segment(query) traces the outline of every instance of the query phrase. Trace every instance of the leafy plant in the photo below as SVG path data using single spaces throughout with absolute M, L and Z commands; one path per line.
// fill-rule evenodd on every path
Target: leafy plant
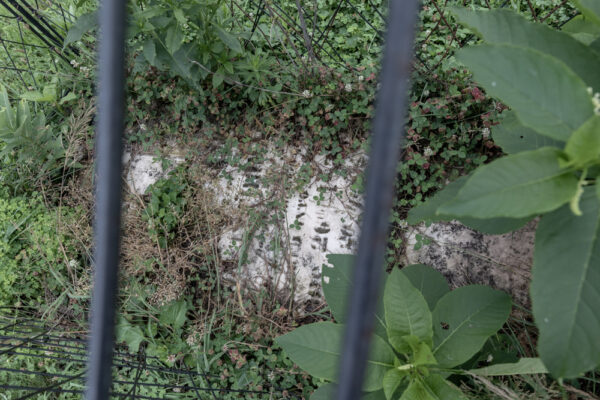
M 161 248 L 166 248 L 169 241 L 174 238 L 179 219 L 183 212 L 186 205 L 186 200 L 184 196 L 184 191 L 186 187 L 186 182 L 182 176 L 173 171 L 169 177 L 161 179 L 155 183 L 148 189 L 149 193 L 149 202 L 143 212 L 142 217 L 148 224 L 148 231 L 151 236 L 156 239 Z
M 412 265 L 400 270 L 395 268 L 386 279 L 384 292 L 375 317 L 376 321 L 363 387 L 368 399 L 466 399 L 455 385 L 446 379 L 450 374 L 461 373 L 460 367 L 478 353 L 490 336 L 494 335 L 505 323 L 511 310 L 511 300 L 507 294 L 481 285 L 465 286 L 450 292 L 447 282 L 440 273 L 425 265 Z M 303 326 L 275 340 L 295 363 L 315 377 L 336 383 L 347 310 L 345 303 L 351 289 L 350 275 L 353 259 L 352 255 L 329 255 L 328 260 L 334 267 L 323 266 L 323 290 L 330 309 L 337 322 L 320 322 Z M 515 364 L 489 366 L 487 370 L 473 369 L 469 373 L 505 374 L 546 372 L 538 359 L 523 359 Z M 312 399 L 328 398 L 335 386 L 327 383 L 313 394 Z
M 65 150 L 60 133 L 56 134 L 46 123 L 46 117 L 42 111 L 32 111 L 27 101 L 21 100 L 16 107 L 12 106 L 5 88 L 0 88 L 0 158 L 12 157 L 20 168 L 26 169 L 37 179 L 48 176 L 53 177 L 62 169 L 62 161 L 65 156 Z
M 597 11 L 587 3 L 576 2 L 584 16 L 566 25 L 568 33 L 555 30 L 542 24 L 530 22 L 509 10 L 471 11 L 456 8 L 454 12 L 460 22 L 473 29 L 487 43 L 459 50 L 456 57 L 471 69 L 475 78 L 491 95 L 499 98 L 511 108 L 500 125 L 494 128 L 493 138 L 509 155 L 480 167 L 471 174 L 456 181 L 432 198 L 409 212 L 409 222 L 457 219 L 472 227 L 488 233 L 507 232 L 542 214 L 536 234 L 531 290 L 534 318 L 539 329 L 538 352 L 553 376 L 572 378 L 596 367 L 600 361 L 600 343 L 589 338 L 600 337 L 600 313 L 596 306 L 600 300 L 600 272 L 598 234 L 600 227 L 600 210 L 598 177 L 600 162 L 600 94 L 594 92 L 600 88 L 600 54 L 589 45 L 600 36 L 596 25 L 599 21 Z M 596 27 L 595 34 L 578 35 L 590 31 L 589 25 Z

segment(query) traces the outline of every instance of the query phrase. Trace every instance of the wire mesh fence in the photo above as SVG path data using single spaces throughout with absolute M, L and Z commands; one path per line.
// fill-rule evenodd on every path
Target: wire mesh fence
M 75 45 L 64 46 L 64 38 L 75 17 L 58 2 L 47 0 L 36 0 L 32 3 L 26 0 L 1 0 L 0 5 L 0 69 L 3 75 L 2 81 L 5 85 L 13 80 L 20 82 L 26 90 L 39 90 L 53 78 L 72 73 L 72 66 L 70 61 L 81 54 Z
M 36 318 L 13 314 L 0 316 L 0 399 L 70 399 L 81 398 L 84 392 L 84 381 L 87 358 L 87 338 L 82 332 L 65 332 L 65 327 L 58 324 L 44 323 Z M 299 399 L 302 395 L 278 387 L 265 385 L 269 380 L 266 375 L 274 371 L 264 371 L 265 377 L 260 387 L 253 386 L 249 379 L 246 383 L 241 381 L 234 385 L 227 384 L 223 376 L 205 373 L 199 367 L 191 368 L 184 362 L 176 362 L 172 367 L 168 367 L 156 357 L 146 354 L 145 349 L 142 345 L 138 353 L 130 353 L 126 347 L 118 346 L 113 355 L 113 382 L 110 392 L 111 398 L 126 399 L 234 399 L 238 398 L 251 399 L 287 398 L 292 399 Z

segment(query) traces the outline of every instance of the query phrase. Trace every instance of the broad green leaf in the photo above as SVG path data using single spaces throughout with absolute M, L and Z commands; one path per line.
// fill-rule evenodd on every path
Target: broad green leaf
M 564 142 L 559 141 L 543 135 L 539 134 L 532 129 L 524 126 L 518 119 L 516 115 L 513 111 L 505 111 L 501 114 L 504 117 L 500 124 L 492 127 L 492 136 L 495 143 L 500 146 L 505 153 L 510 154 L 533 150 L 544 147 L 549 147 L 564 148 Z
M 600 37 L 600 26 L 592 22 L 587 18 L 583 15 L 578 15 L 572 19 L 562 26 L 561 30 L 570 34 L 575 38 L 586 45 L 590 45 L 596 40 Z
M 353 264 L 356 256 L 349 254 L 329 254 L 327 259 L 331 267 L 324 264 L 322 267 L 322 286 L 324 295 L 327 303 L 335 319 L 339 323 L 345 323 L 347 319 L 346 317 L 347 309 L 346 301 L 350 293 L 352 284 L 351 279 Z M 376 311 L 374 333 L 386 340 L 387 338 L 383 305 L 383 295 L 381 292 Z
M 433 374 L 424 378 L 424 383 L 427 390 L 429 394 L 433 399 L 440 400 L 467 400 L 467 397 L 455 386 L 449 382 L 444 379 L 441 375 L 437 374 Z
M 565 150 L 570 159 L 569 164 L 579 168 L 583 167 L 587 164 L 600 158 L 600 116 L 595 115 L 583 124 L 579 129 L 575 131 L 569 139 L 566 145 Z
M 383 389 L 385 396 L 387 400 L 391 400 L 398 389 L 402 384 L 405 380 L 407 376 L 407 371 L 401 371 L 395 368 L 393 368 L 388 370 L 384 376 L 383 381 Z
M 530 22 L 524 17 L 509 9 L 483 10 L 470 10 L 463 8 L 453 8 L 453 12 L 461 23 L 475 30 L 483 39 L 486 43 L 499 44 L 510 44 L 522 47 L 529 47 L 556 58 L 564 63 L 591 87 L 600 87 L 600 76 L 597 65 L 600 65 L 600 55 L 594 52 L 590 52 L 588 47 L 568 34 L 549 27 L 545 24 Z
M 469 67 L 473 73 L 475 80 L 483 86 L 490 95 L 499 98 L 516 112 L 520 121 L 537 132 L 560 141 L 566 141 L 572 132 L 593 115 L 593 107 L 586 83 L 562 62 L 553 57 L 532 49 L 503 44 L 473 46 L 461 49 L 457 53 L 457 59 Z
M 406 343 L 403 337 L 409 335 L 414 335 L 420 340 L 431 344 L 433 335 L 432 326 L 432 317 L 426 301 L 422 294 L 413 286 L 408 278 L 398 269 L 394 269 L 388 277 L 385 287 L 383 299 L 388 339 L 391 345 L 400 353 L 406 353 L 410 350 L 410 346 Z
M 71 43 L 81 40 L 83 35 L 94 29 L 98 27 L 97 11 L 95 11 L 90 13 L 84 14 L 78 18 L 75 22 L 70 28 L 66 36 L 64 43 L 64 47 L 68 46 Z
M 483 218 L 506 217 L 521 218 L 554 210 L 571 199 L 577 191 L 578 181 L 573 173 L 560 168 L 558 159 L 561 154 L 559 150 L 551 148 L 542 148 L 537 150 L 506 156 L 478 168 L 459 191 L 454 199 L 442 205 L 437 211 L 442 214 Z
M 127 345 L 131 353 L 137 353 L 140 345 L 145 339 L 142 329 L 139 326 L 130 324 L 124 317 L 120 317 L 116 329 L 116 339 L 118 343 L 125 342 Z
M 154 41 L 151 39 L 144 41 L 143 48 L 143 53 L 144 57 L 148 62 L 151 66 L 156 66 L 156 49 Z
M 77 95 L 73 92 L 69 92 L 69 93 L 60 99 L 59 104 L 62 104 L 70 102 L 78 99 Z
M 414 224 L 424 221 L 433 222 L 458 220 L 465 225 L 480 232 L 487 234 L 501 234 L 518 229 L 530 220 L 530 218 L 501 218 L 481 219 L 463 216 L 463 217 L 452 216 L 439 213 L 439 207 L 455 198 L 459 191 L 471 176 L 463 176 L 452 182 L 424 202 L 413 208 L 408 212 L 407 223 Z
M 439 300 L 433 312 L 433 319 L 434 341 L 433 354 L 440 365 L 446 367 L 454 367 L 467 361 L 481 349 L 488 337 L 497 332 L 507 320 L 511 309 L 511 299 L 506 293 L 480 285 L 472 285 L 459 288 L 447 294 Z
M 315 392 L 311 395 L 310 400 L 330 400 L 334 399 L 335 395 L 336 385 L 332 383 L 328 383 L 319 387 Z M 373 392 L 363 393 L 361 397 L 362 400 L 387 400 L 384 394 L 383 390 Z
M 548 372 L 541 359 L 537 358 L 521 358 L 518 362 L 492 365 L 487 367 L 469 370 L 468 372 L 476 375 L 485 376 L 501 376 L 514 375 L 537 374 L 543 374 Z
M 159 321 L 163 324 L 171 327 L 176 330 L 180 329 L 184 324 L 186 320 L 186 314 L 188 310 L 189 306 L 185 300 L 177 300 L 179 301 L 174 301 L 162 307 L 159 317 Z
M 230 33 L 222 28 L 217 24 L 212 24 L 222 42 L 229 48 L 240 55 L 243 51 L 241 45 L 238 39 Z
M 573 378 L 597 366 L 600 362 L 600 286 L 600 204 L 594 189 L 587 187 L 581 197 L 580 206 L 583 216 L 575 217 L 567 205 L 541 218 L 536 234 L 534 258 L 532 273 L 531 294 L 534 318 L 539 329 L 538 350 L 541 358 L 548 369 L 555 377 Z
M 401 270 L 410 281 L 415 288 L 421 293 L 427 302 L 430 310 L 433 310 L 438 300 L 450 290 L 448 283 L 442 274 L 433 268 L 422 264 L 413 264 L 405 267 Z
M 301 368 L 316 377 L 336 382 L 345 326 L 328 322 L 321 322 L 302 326 L 289 333 L 274 339 L 285 351 L 290 358 Z M 371 348 L 367 363 L 367 368 L 363 385 L 365 391 L 375 391 L 382 388 L 383 377 L 388 369 L 393 367 L 394 357 L 393 351 L 384 340 L 374 334 L 371 339 Z
M 584 15 L 596 24 L 600 25 L 600 2 L 597 0 L 574 0 L 577 7 L 582 13 Z
M 183 43 L 184 36 L 181 30 L 178 25 L 172 25 L 167 31 L 165 42 L 165 46 L 168 52 L 172 54 L 176 53 L 180 48 Z
M 416 366 L 427 365 L 434 365 L 438 363 L 432 353 L 430 343 L 426 343 L 422 341 L 417 337 L 413 335 L 408 335 L 403 337 L 403 341 L 409 345 L 411 350 L 410 359 L 410 363 Z
M 406 390 L 405 390 L 399 400 L 437 400 L 429 394 L 424 384 L 419 380 L 411 380 Z

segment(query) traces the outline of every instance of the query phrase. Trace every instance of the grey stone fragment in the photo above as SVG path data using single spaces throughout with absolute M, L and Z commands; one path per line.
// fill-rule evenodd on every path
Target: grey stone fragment
M 511 294 L 515 303 L 528 307 L 530 305 L 529 294 L 530 273 L 533 260 L 533 250 L 537 221 L 534 220 L 519 230 L 501 235 L 485 235 L 475 231 L 455 221 L 449 222 L 433 223 L 429 226 L 422 224 L 408 228 L 405 238 L 405 258 L 403 262 L 407 264 L 427 264 L 441 272 L 448 280 L 453 288 L 470 284 L 485 284 Z M 417 243 L 423 244 L 420 248 L 414 249 Z M 418 240 L 419 234 L 422 239 Z

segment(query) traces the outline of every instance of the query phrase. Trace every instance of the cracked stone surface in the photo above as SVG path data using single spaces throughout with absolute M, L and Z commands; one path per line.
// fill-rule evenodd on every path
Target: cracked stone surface
M 433 223 L 429 226 L 423 224 L 408 228 L 405 239 L 406 249 L 404 262 L 408 264 L 420 263 L 430 265 L 442 273 L 454 288 L 470 284 L 484 284 L 507 292 L 513 297 L 513 301 L 524 306 L 530 306 L 528 289 L 530 280 L 530 272 L 533 261 L 533 250 L 537 221 L 534 220 L 519 230 L 501 235 L 484 235 L 467 227 L 456 221 L 439 223 Z M 417 243 L 423 244 L 420 248 L 414 249 Z M 417 239 L 420 234 L 421 240 Z

